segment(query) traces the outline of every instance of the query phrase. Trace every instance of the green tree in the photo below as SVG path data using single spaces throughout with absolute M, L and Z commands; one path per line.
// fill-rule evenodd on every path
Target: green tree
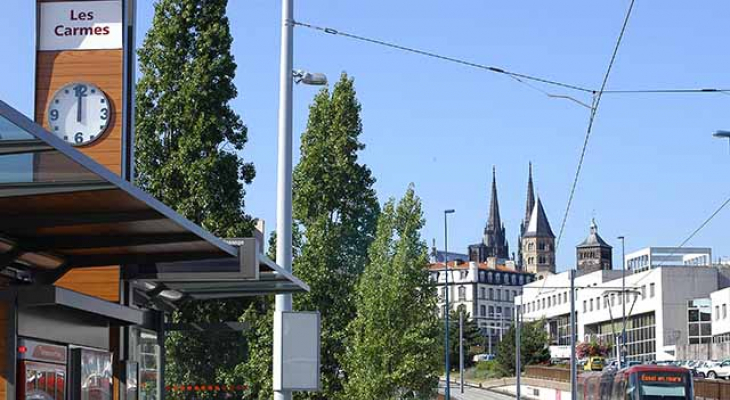
M 139 52 L 140 79 L 137 85 L 136 111 L 136 184 L 190 220 L 221 237 L 248 236 L 253 226 L 251 218 L 244 213 L 244 185 L 251 182 L 255 174 L 252 164 L 244 162 L 239 155 L 247 140 L 247 129 L 228 103 L 238 95 L 233 82 L 236 66 L 231 51 L 232 39 L 226 14 L 227 0 L 160 0 L 156 2 L 152 25 Z M 166 340 L 167 354 L 167 383 L 242 383 L 243 378 L 235 370 L 246 353 L 246 341 L 240 334 L 228 335 L 171 332 Z M 248 300 L 231 300 L 188 303 L 172 315 L 172 322 L 214 322 L 239 320 L 250 304 Z
M 456 310 L 450 311 L 449 336 L 449 362 L 451 366 L 451 370 L 459 370 L 459 340 L 460 336 L 459 327 L 459 311 L 464 313 L 463 321 L 464 357 L 465 368 L 473 365 L 473 356 L 481 351 L 474 351 L 475 348 L 482 345 L 484 340 L 480 333 L 477 322 L 471 318 L 469 313 L 465 311 L 462 305 Z
M 426 244 L 421 240 L 420 231 L 424 224 L 420 200 L 415 195 L 413 187 L 409 188 L 396 207 L 393 198 L 386 204 L 378 220 L 377 234 L 369 252 L 370 260 L 358 285 L 356 298 L 357 316 L 348 326 L 347 350 L 344 363 L 347 379 L 344 398 L 360 400 L 383 399 L 431 398 L 437 386 L 439 373 L 441 366 L 439 346 L 441 342 L 439 337 L 440 327 L 437 313 L 436 292 L 427 274 L 428 258 Z
M 543 363 L 550 360 L 549 341 L 549 336 L 545 328 L 545 320 L 539 320 L 537 321 L 527 322 L 522 324 L 520 345 L 521 363 L 522 368 L 527 365 Z M 515 367 L 515 341 L 516 331 L 513 324 L 499 344 L 497 349 L 496 360 L 499 364 L 502 371 L 505 375 L 514 375 Z
M 311 287 L 311 292 L 294 296 L 294 307 L 298 310 L 320 310 L 322 326 L 321 347 L 321 363 L 322 391 L 302 396 L 317 399 L 334 399 L 342 388 L 342 371 L 341 362 L 347 325 L 355 316 L 353 293 L 355 285 L 367 262 L 367 251 L 374 237 L 379 206 L 373 186 L 374 180 L 368 167 L 358 162 L 358 153 L 365 148 L 358 138 L 362 131 L 360 116 L 360 105 L 356 98 L 353 80 L 343 73 L 330 94 L 325 88 L 315 98 L 310 110 L 307 128 L 301 139 L 301 159 L 294 172 L 294 217 L 299 225 L 303 236 L 301 253 L 294 263 L 294 273 Z

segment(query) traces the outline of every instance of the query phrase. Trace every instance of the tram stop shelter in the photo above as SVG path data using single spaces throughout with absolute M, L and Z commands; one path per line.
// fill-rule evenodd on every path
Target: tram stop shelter
M 56 137 L 0 100 L 0 400 L 24 399 L 35 394 L 40 398 L 80 400 L 92 393 L 101 400 L 164 399 L 163 383 L 164 335 L 166 329 L 175 329 L 172 324 L 166 324 L 165 313 L 175 309 L 180 302 L 308 291 L 308 286 L 265 256 L 258 238 L 224 240 L 214 236 Z M 196 329 L 242 329 L 244 324 L 224 323 L 219 327 L 193 324 Z

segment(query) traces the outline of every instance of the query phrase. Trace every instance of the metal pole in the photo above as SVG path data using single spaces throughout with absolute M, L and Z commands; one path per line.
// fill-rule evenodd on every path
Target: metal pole
M 504 308 L 502 313 L 500 313 L 500 343 L 503 339 L 504 321 Z
M 575 303 L 575 270 L 570 270 L 570 293 L 571 297 L 570 304 L 570 322 L 571 328 L 570 335 L 571 357 L 571 399 L 577 399 L 577 379 L 576 356 L 576 337 L 577 333 L 576 326 Z
M 522 300 L 523 292 L 521 287 L 520 290 L 520 298 L 517 311 L 516 318 L 516 327 L 515 344 L 516 352 L 515 350 L 516 358 L 515 362 L 516 366 L 515 370 L 516 380 L 516 399 L 519 400 L 521 399 L 521 326 L 522 304 Z
M 292 128 L 293 44 L 293 0 L 282 0 L 282 15 L 280 61 L 280 83 L 278 125 L 277 195 L 277 220 L 276 231 L 277 235 L 276 262 L 287 271 L 292 271 Z M 282 339 L 282 329 L 275 329 L 273 348 L 273 368 L 275 377 L 281 371 L 282 365 L 281 343 Z M 282 312 L 292 311 L 292 299 L 291 294 L 276 295 L 275 304 L 275 311 L 278 318 Z M 293 397 L 289 390 L 274 391 L 274 400 L 289 400 Z
M 459 315 L 459 343 L 460 349 L 459 347 L 459 352 L 460 361 L 459 359 L 460 367 L 460 393 L 464 394 L 464 362 L 463 339 L 463 310 L 460 310 Z
M 445 398 L 450 400 L 450 362 L 449 351 L 450 353 L 449 344 L 449 316 L 450 312 L 449 299 L 449 294 L 450 290 L 449 285 L 448 249 L 448 237 L 447 220 L 448 212 L 444 211 L 444 242 L 445 244 L 444 249 L 445 253 L 444 257 L 445 263 L 445 287 L 446 291 L 445 300 L 445 361 L 446 377 Z
M 619 354 L 620 357 L 618 361 L 620 370 L 624 365 L 624 359 L 626 356 L 624 353 L 624 349 L 626 337 L 626 325 L 627 321 L 626 310 L 626 290 L 625 281 L 626 277 L 625 252 L 625 239 L 623 235 L 619 237 L 622 243 L 622 294 L 621 292 L 623 322 Z

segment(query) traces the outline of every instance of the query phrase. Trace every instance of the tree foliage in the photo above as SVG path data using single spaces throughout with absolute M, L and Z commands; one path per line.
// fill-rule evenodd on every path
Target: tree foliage
M 549 341 L 549 336 L 545 328 L 545 320 L 537 320 L 539 321 L 526 322 L 522 324 L 520 335 L 521 339 L 520 344 L 521 365 L 523 369 L 527 365 L 544 363 L 550 360 Z M 516 367 L 515 346 L 516 327 L 512 325 L 498 346 L 496 359 L 505 375 L 513 375 Z
M 244 213 L 244 184 L 251 182 L 255 174 L 253 166 L 243 161 L 239 155 L 247 141 L 247 129 L 228 103 L 238 95 L 233 82 L 236 66 L 231 51 L 232 39 L 226 14 L 227 0 L 158 0 L 155 5 L 153 23 L 139 52 L 140 79 L 137 86 L 135 153 L 136 157 L 136 184 L 184 216 L 220 237 L 237 237 L 250 235 L 253 226 L 251 218 Z M 236 370 L 246 355 L 246 341 L 240 334 L 229 335 L 171 332 L 167 338 L 167 370 L 166 379 L 169 384 L 240 384 L 245 379 Z M 189 302 L 172 315 L 172 322 L 215 322 L 239 320 L 249 305 L 248 300 Z
M 420 232 L 424 223 L 420 202 L 411 186 L 397 205 L 392 199 L 386 204 L 378 220 L 377 234 L 369 252 L 370 260 L 358 285 L 356 297 L 357 316 L 348 326 L 347 351 L 344 362 L 347 379 L 344 398 L 360 400 L 381 399 L 431 398 L 437 385 L 440 368 L 439 334 L 440 330 L 435 290 L 427 274 L 428 257 L 426 244 L 421 240 Z
M 357 280 L 367 261 L 367 251 L 374 237 L 379 206 L 373 187 L 374 180 L 368 167 L 358 162 L 358 153 L 365 148 L 358 138 L 362 131 L 360 116 L 360 105 L 356 98 L 353 80 L 343 73 L 341 78 L 335 85 L 331 94 L 324 88 L 315 98 L 311 106 L 307 128 L 302 136 L 301 159 L 294 172 L 294 216 L 303 236 L 301 252 L 294 263 L 294 273 L 311 287 L 311 292 L 294 296 L 295 310 L 319 310 L 321 314 L 322 330 L 321 342 L 322 392 L 308 394 L 304 397 L 333 400 L 342 387 L 342 370 L 340 360 L 343 354 L 346 327 L 355 316 L 353 292 Z

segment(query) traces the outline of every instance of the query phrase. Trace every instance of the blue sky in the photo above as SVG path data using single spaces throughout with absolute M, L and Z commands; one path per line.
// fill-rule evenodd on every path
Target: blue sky
M 430 245 L 432 237 L 443 247 L 442 209 L 455 208 L 450 224 L 450 251 L 465 251 L 467 245 L 479 241 L 487 215 L 491 167 L 496 166 L 502 214 L 513 251 L 524 210 L 528 161 L 534 162 L 536 186 L 556 235 L 565 209 L 588 118 L 587 110 L 568 101 L 551 99 L 503 76 L 299 28 L 295 32 L 295 67 L 324 72 L 334 81 L 343 70 L 354 76 L 363 111 L 363 141 L 367 146 L 360 159 L 372 168 L 381 200 L 402 195 L 411 181 L 423 200 L 427 224 L 423 234 Z M 616 247 L 618 234 L 627 237 L 627 252 L 650 245 L 677 245 L 730 195 L 728 145 L 710 137 L 715 129 L 730 129 L 730 95 L 605 95 L 599 111 L 578 188 L 557 258 L 559 271 L 575 264 L 574 246 L 586 236 L 591 216 L 596 215 L 602 236 Z M 296 2 L 296 19 L 516 71 L 592 87 L 599 87 L 629 0 L 605 2 L 464 1 L 350 1 L 314 0 Z M 727 17 L 730 13 L 730 2 L 693 2 L 667 0 L 659 2 L 637 1 L 609 83 L 611 89 L 730 87 Z M 279 3 L 271 0 L 232 0 L 229 7 L 238 71 L 236 82 L 241 96 L 232 103 L 249 127 L 250 142 L 242 155 L 255 163 L 258 178 L 247 189 L 247 212 L 265 219 L 269 230 L 275 227 L 276 121 L 278 89 Z M 33 103 L 34 31 L 34 1 L 5 0 L 0 20 L 0 46 L 5 55 L 0 67 L 0 98 L 31 116 Z M 730 210 L 724 211 L 688 245 L 712 246 L 715 258 L 730 255 L 727 237 Z M 304 130 L 308 105 L 316 89 L 295 86 L 295 134 Z M 140 0 L 138 33 L 141 42 L 152 18 L 152 2 Z M 556 94 L 572 94 L 563 90 L 549 89 Z

